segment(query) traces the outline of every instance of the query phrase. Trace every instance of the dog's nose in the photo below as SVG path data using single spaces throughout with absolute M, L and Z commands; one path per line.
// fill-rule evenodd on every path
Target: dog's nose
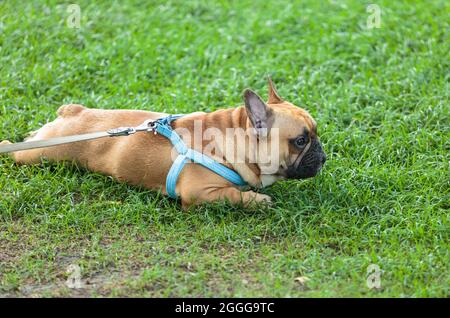
M 326 160 L 326 156 L 325 152 L 322 156 L 322 165 L 325 164 Z

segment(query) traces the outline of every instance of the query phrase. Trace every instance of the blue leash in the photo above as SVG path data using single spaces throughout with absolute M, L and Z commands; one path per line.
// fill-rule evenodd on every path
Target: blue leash
M 248 185 L 239 174 L 233 170 L 219 163 L 213 159 L 197 151 L 187 147 L 179 135 L 171 128 L 171 122 L 185 115 L 169 115 L 169 116 L 159 119 L 151 123 L 152 130 L 168 138 L 179 154 L 175 161 L 173 162 L 166 179 L 166 190 L 169 196 L 176 199 L 178 196 L 175 190 L 178 177 L 188 160 L 201 165 L 221 176 L 227 180 L 239 186 Z

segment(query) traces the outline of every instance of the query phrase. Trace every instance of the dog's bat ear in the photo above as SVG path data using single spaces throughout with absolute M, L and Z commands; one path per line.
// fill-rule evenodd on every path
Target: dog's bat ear
M 258 136 L 263 137 L 267 136 L 270 129 L 273 123 L 274 117 L 273 112 L 262 100 L 256 93 L 249 89 L 244 90 L 244 98 L 247 115 L 251 122 Z
M 283 99 L 279 96 L 275 87 L 271 79 L 270 75 L 267 76 L 268 82 L 268 103 L 271 104 L 275 104 L 282 103 L 283 101 Z

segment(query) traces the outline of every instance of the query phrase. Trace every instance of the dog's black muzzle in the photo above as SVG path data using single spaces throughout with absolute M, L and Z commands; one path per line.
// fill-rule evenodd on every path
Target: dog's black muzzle
M 287 178 L 303 179 L 313 177 L 319 172 L 326 160 L 326 155 L 323 150 L 320 142 L 317 138 L 311 141 L 311 145 L 307 151 L 300 160 L 295 160 L 293 164 L 287 168 Z M 302 157 L 302 153 L 298 155 Z

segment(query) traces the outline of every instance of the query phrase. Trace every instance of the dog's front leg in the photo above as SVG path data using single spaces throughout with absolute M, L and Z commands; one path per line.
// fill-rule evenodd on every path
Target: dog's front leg
M 244 208 L 254 204 L 271 204 L 271 197 L 267 195 L 254 192 L 255 191 L 241 191 L 234 187 L 230 187 L 216 188 L 212 188 L 205 190 L 201 191 L 200 194 L 186 193 L 182 193 L 181 197 L 182 201 L 182 205 L 183 209 L 186 209 L 193 205 L 197 205 L 201 204 L 205 202 L 224 201 L 228 201 L 234 204 L 243 204 Z

